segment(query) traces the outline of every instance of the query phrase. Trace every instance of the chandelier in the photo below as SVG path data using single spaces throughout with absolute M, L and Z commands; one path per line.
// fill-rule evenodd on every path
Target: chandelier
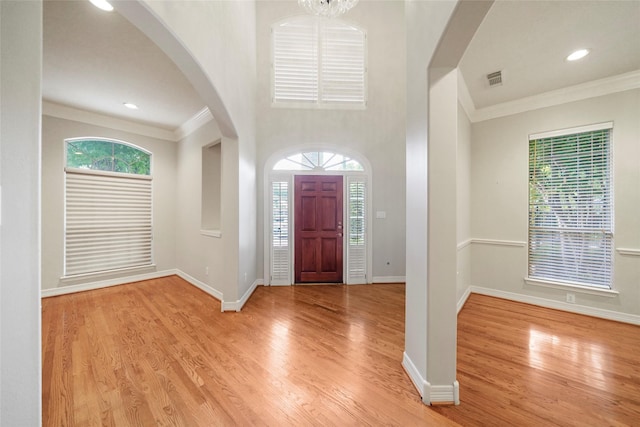
M 314 15 L 331 18 L 344 14 L 352 8 L 358 3 L 358 0 L 298 0 L 298 4 L 310 13 Z

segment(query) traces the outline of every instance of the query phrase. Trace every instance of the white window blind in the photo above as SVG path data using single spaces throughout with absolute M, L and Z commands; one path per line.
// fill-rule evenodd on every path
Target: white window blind
M 274 181 L 271 186 L 272 208 L 272 227 L 271 264 L 271 284 L 290 284 L 290 261 L 291 257 L 289 235 L 289 183 L 286 181 Z
M 317 19 L 310 17 L 297 17 L 274 25 L 272 29 L 273 41 L 273 104 L 297 105 L 310 107 L 329 106 L 364 106 L 366 102 L 366 35 L 364 31 L 340 21 Z
M 347 249 L 348 283 L 352 284 L 359 283 L 367 283 L 366 274 L 367 270 L 366 259 L 367 261 L 366 228 L 366 182 L 364 177 L 357 177 L 353 176 L 348 178 L 348 200 Z
M 613 238 L 611 163 L 611 123 L 599 126 L 530 137 L 529 148 L 529 212 L 528 273 L 530 278 L 607 288 L 611 288 Z
M 121 174 L 87 171 L 67 168 L 66 173 L 65 276 L 70 276 L 143 266 L 152 264 L 152 182 L 150 176 Z

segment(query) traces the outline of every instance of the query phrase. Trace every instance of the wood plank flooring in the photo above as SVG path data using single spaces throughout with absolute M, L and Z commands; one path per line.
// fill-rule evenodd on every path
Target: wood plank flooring
M 344 425 L 364 425 L 563 426 L 640 426 L 640 327 L 603 320 L 472 294 L 458 318 L 458 375 L 462 405 L 454 407 L 425 407 L 400 365 L 404 343 L 404 285 L 259 287 L 241 313 L 221 313 L 219 302 L 175 276 L 43 300 L 43 426 L 85 426 Z
M 458 343 L 457 378 L 460 384 L 461 405 L 454 407 L 438 407 L 433 409 L 464 426 L 640 426 L 640 327 L 480 295 L 472 294 L 458 316 Z
M 43 426 L 157 426 L 272 425 L 456 425 L 423 404 L 401 366 L 404 343 L 404 285 L 259 287 L 241 313 L 220 313 L 220 303 L 176 276 L 144 282 L 44 299 L 42 303 L 43 345 Z

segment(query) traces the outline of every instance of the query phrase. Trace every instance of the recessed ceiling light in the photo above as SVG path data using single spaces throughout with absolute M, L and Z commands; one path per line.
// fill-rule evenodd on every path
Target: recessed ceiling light
M 580 59 L 586 56 L 590 53 L 589 49 L 580 49 L 571 53 L 566 59 L 569 61 L 575 61 Z
M 113 11 L 113 6 L 106 0 L 90 0 L 91 3 L 95 6 L 102 10 L 107 11 Z
M 123 105 L 128 108 L 133 110 L 137 110 L 138 108 L 139 107 L 135 104 L 127 102 L 126 101 Z

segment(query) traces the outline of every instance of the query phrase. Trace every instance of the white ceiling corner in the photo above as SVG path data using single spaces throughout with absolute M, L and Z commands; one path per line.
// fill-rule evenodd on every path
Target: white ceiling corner
M 155 127 L 175 139 L 175 134 L 182 125 L 203 109 L 204 102 L 178 68 L 155 44 L 117 12 L 105 12 L 96 8 L 88 1 L 67 1 L 45 0 L 43 18 L 44 37 L 43 44 L 43 99 L 47 102 L 100 116 L 107 116 L 137 124 L 139 129 Z M 139 110 L 129 110 L 123 106 L 124 101 L 139 105 Z
M 537 1 L 513 0 L 495 2 L 466 50 L 459 67 L 472 101 L 460 100 L 466 110 L 473 104 L 473 111 L 467 113 L 473 121 L 514 113 L 514 107 L 523 110 L 602 95 L 605 89 L 613 92 L 637 87 L 637 73 L 640 68 L 640 1 Z M 485 75 L 496 71 L 503 71 L 503 86 L 489 88 Z M 574 50 L 583 47 L 591 49 L 591 54 L 579 61 L 569 62 L 564 59 Z

